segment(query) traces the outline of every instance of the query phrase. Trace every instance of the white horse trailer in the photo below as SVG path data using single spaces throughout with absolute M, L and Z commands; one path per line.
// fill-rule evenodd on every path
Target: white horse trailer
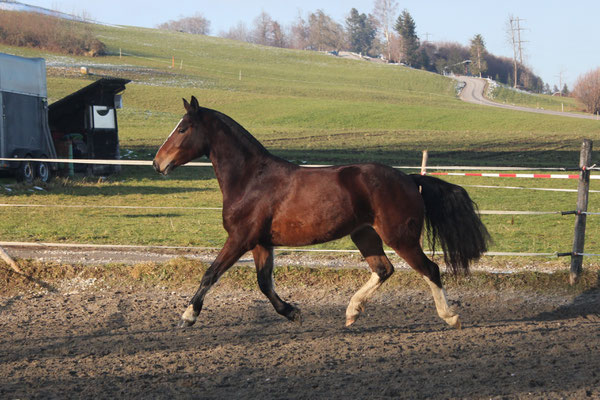
M 0 158 L 56 158 L 56 152 L 48 124 L 48 113 L 45 60 L 41 58 L 26 58 L 0 53 Z M 14 173 L 18 179 L 30 182 L 37 178 L 43 181 L 49 180 L 56 166 L 45 162 L 14 162 L 0 161 L 0 169 Z

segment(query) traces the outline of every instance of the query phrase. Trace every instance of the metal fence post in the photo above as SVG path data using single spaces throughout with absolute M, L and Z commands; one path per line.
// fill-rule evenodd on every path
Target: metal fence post
M 591 163 L 592 151 L 592 141 L 588 139 L 584 139 L 582 145 L 580 156 L 580 170 L 578 187 L 577 212 L 575 224 L 574 237 L 570 271 L 570 281 L 571 285 L 576 283 L 582 270 L 583 253 L 584 248 L 586 221 L 586 216 L 588 201 L 590 174 L 589 167 Z

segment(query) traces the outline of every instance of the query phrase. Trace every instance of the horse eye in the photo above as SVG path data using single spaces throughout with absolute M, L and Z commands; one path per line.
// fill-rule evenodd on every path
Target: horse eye
M 182 134 L 186 132 L 187 130 L 187 128 L 180 128 L 178 132 Z

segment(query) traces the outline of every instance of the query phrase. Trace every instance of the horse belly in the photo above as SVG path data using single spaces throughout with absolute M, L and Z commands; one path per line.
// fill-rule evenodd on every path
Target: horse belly
M 286 211 L 281 211 L 275 214 L 271 226 L 271 237 L 273 245 L 298 246 L 321 243 L 341 238 L 351 233 L 360 223 L 350 202 L 343 199 L 331 199 L 305 203 L 297 207 L 288 207 Z

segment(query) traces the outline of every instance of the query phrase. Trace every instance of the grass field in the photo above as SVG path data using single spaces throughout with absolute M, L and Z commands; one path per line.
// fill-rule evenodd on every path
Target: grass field
M 527 93 L 502 86 L 498 86 L 492 91 L 493 100 L 502 103 L 512 104 L 534 108 L 558 111 L 571 112 L 584 112 L 583 106 L 575 99 L 571 97 L 566 97 Z
M 511 111 L 462 103 L 456 96 L 455 81 L 441 76 L 403 67 L 340 59 L 326 54 L 263 47 L 221 39 L 137 28 L 96 26 L 97 36 L 108 45 L 109 56 L 92 59 L 43 54 L 30 49 L 0 48 L 4 52 L 28 56 L 44 56 L 47 60 L 50 103 L 88 84 L 92 78 L 78 74 L 79 66 L 88 66 L 92 73 L 132 78 L 124 94 L 124 108 L 118 112 L 122 153 L 128 153 L 130 158 L 150 159 L 183 113 L 181 98 L 195 95 L 202 105 L 222 111 L 238 121 L 276 154 L 295 162 L 338 163 L 377 161 L 393 165 L 420 165 L 422 149 L 430 150 L 429 165 L 576 167 L 583 137 L 599 142 L 600 122 Z M 130 244 L 220 246 L 225 238 L 219 210 L 198 210 L 189 207 L 220 207 L 221 197 L 212 169 L 180 168 L 168 180 L 158 176 L 148 167 L 128 167 L 119 175 L 100 182 L 95 178 L 58 179 L 40 191 L 8 181 L 10 192 L 0 187 L 3 203 L 19 204 L 184 207 L 175 209 L 46 208 L 0 207 L 0 237 L 4 240 Z M 487 216 L 482 216 L 495 239 L 491 251 L 534 252 L 570 251 L 574 218 L 555 216 Z M 470 185 L 576 188 L 576 180 L 520 180 L 452 177 L 447 180 L 466 186 L 481 210 L 529 210 L 546 211 L 573 210 L 577 201 L 574 193 L 475 188 Z M 600 236 L 590 217 L 586 249 L 600 254 Z M 322 247 L 333 248 L 354 248 L 348 238 Z M 590 211 L 600 211 L 598 193 L 590 194 Z M 528 104 L 533 101 L 528 98 L 517 101 Z

